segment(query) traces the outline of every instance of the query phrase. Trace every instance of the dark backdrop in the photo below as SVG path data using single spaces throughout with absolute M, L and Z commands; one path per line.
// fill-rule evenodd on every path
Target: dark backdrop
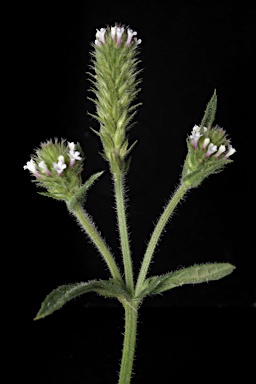
M 250 344 L 255 333 L 252 324 L 255 302 L 254 202 L 255 198 L 254 171 L 255 133 L 255 2 L 203 1 L 183 1 L 162 2 L 108 1 L 38 2 L 18 10 L 15 62 L 16 84 L 14 107 L 18 122 L 16 141 L 19 153 L 15 158 L 15 172 L 22 186 L 15 211 L 18 215 L 19 244 L 10 244 L 11 249 L 18 247 L 18 256 L 11 260 L 15 265 L 17 290 L 22 290 L 16 301 L 22 315 L 16 325 L 22 337 L 15 347 L 22 350 L 28 334 L 31 342 L 23 363 L 24 378 L 33 371 L 32 379 L 35 384 L 114 383 L 121 349 L 123 326 L 123 311 L 115 302 L 90 294 L 68 304 L 58 313 L 38 322 L 31 321 L 45 296 L 58 285 L 97 278 L 107 278 L 108 274 L 103 262 L 67 211 L 64 204 L 38 195 L 29 175 L 21 169 L 40 142 L 56 137 L 80 142 L 86 155 L 84 177 L 104 168 L 105 174 L 88 194 L 87 209 L 120 261 L 113 198 L 107 165 L 98 153 L 102 149 L 99 141 L 89 128 L 96 124 L 87 114 L 94 106 L 87 100 L 89 84 L 87 75 L 91 46 L 96 29 L 117 22 L 123 23 L 136 30 L 141 39 L 142 89 L 137 100 L 143 102 L 136 118 L 137 122 L 130 135 L 131 141 L 138 139 L 127 180 L 128 215 L 134 264 L 137 272 L 154 223 L 178 182 L 186 151 L 186 137 L 194 125 L 200 122 L 206 105 L 216 88 L 218 97 L 217 123 L 227 131 L 237 152 L 232 157 L 234 161 L 220 174 L 212 176 L 199 188 L 191 192 L 176 212 L 157 250 L 150 273 L 159 274 L 199 262 L 230 262 L 236 266 L 235 273 L 221 281 L 193 287 L 183 287 L 153 299 L 146 300 L 141 310 L 135 383 L 153 382 L 160 383 L 172 382 L 173 377 L 184 379 L 194 376 L 236 373 L 250 368 Z M 241 349 L 246 350 L 246 366 L 241 365 Z

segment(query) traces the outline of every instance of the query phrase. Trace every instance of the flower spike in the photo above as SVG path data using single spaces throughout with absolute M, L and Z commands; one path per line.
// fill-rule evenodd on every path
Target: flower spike
M 137 65 L 139 61 L 137 58 L 137 46 L 141 43 L 141 39 L 137 39 L 137 32 L 123 25 L 115 24 L 114 26 L 102 28 L 96 32 L 96 41 L 94 47 L 94 52 L 92 52 L 94 73 L 91 74 L 93 86 L 91 90 L 95 95 L 96 115 L 91 114 L 100 124 L 99 134 L 103 146 L 104 152 L 103 156 L 109 162 L 111 170 L 114 174 L 125 173 L 129 166 L 129 159 L 127 158 L 130 153 L 132 146 L 129 145 L 126 133 L 132 125 L 132 120 L 136 113 L 138 105 L 131 105 L 137 95 L 139 81 L 137 78 L 138 72 Z

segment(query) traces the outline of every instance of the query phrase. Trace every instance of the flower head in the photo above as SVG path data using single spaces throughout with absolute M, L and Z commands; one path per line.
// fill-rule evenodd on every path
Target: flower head
M 82 160 L 80 144 L 68 143 L 68 146 L 64 140 L 59 141 L 55 138 L 55 143 L 51 140 L 41 144 L 41 147 L 36 150 L 35 153 L 23 168 L 29 170 L 36 178 L 37 184 L 47 190 L 47 192 L 42 194 L 62 200 L 69 200 L 72 195 L 81 187 L 81 173 L 83 165 Z
M 183 168 L 182 179 L 184 181 L 192 187 L 198 186 L 202 181 L 206 177 L 213 173 L 219 172 L 227 164 L 231 162 L 230 158 L 236 151 L 232 146 L 226 132 L 220 127 L 216 125 L 212 126 L 213 119 L 215 114 L 216 106 L 216 94 L 214 91 L 214 94 L 207 106 L 205 115 L 200 125 L 194 125 L 192 131 L 187 140 L 188 150 L 188 154 Z
M 203 158 L 208 158 L 215 153 L 214 158 L 226 158 L 230 157 L 234 152 L 235 154 L 235 150 L 230 144 L 230 140 L 227 138 L 226 133 L 223 129 L 218 126 L 208 129 L 205 127 L 200 127 L 196 124 L 193 128 L 191 133 L 189 137 L 190 139 L 190 143 L 196 151 L 197 149 L 201 156 L 201 153 Z

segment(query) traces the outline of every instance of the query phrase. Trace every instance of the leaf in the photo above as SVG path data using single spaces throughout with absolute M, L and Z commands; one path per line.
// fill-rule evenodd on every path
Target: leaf
M 128 293 L 122 288 L 121 284 L 113 279 L 108 280 L 93 280 L 88 282 L 84 282 L 65 285 L 60 286 L 49 294 L 48 294 L 43 302 L 39 311 L 34 319 L 37 320 L 45 317 L 51 314 L 62 307 L 65 304 L 72 299 L 77 297 L 83 294 L 91 292 L 95 292 L 100 295 L 107 297 L 123 298 L 129 300 Z
M 228 263 L 205 263 L 207 264 L 196 265 L 178 270 L 177 271 L 160 276 L 155 276 L 148 278 L 145 282 L 141 294 L 139 295 L 139 299 L 148 295 L 152 295 L 160 293 L 173 288 L 187 284 L 195 284 L 217 280 L 218 280 L 232 273 L 235 268 L 236 267 Z
M 77 203 L 81 202 L 84 198 L 86 194 L 89 189 L 94 183 L 104 172 L 105 171 L 101 171 L 101 172 L 96 173 L 91 176 L 76 192 L 69 201 L 68 203 L 68 207 L 70 211 L 72 211 Z

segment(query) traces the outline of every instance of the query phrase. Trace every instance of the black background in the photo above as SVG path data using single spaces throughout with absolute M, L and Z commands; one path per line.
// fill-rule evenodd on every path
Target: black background
M 89 87 L 87 71 L 90 60 L 90 43 L 95 40 L 95 29 L 121 22 L 136 30 L 141 39 L 142 87 L 138 100 L 143 103 L 136 118 L 137 123 L 130 134 L 131 142 L 138 138 L 127 180 L 128 216 L 134 267 L 137 272 L 154 223 L 178 182 L 186 151 L 186 136 L 201 119 L 206 105 L 216 87 L 218 98 L 217 123 L 227 131 L 237 152 L 232 156 L 234 162 L 220 174 L 212 176 L 199 188 L 191 192 L 177 210 L 156 252 L 150 274 L 159 274 L 201 262 L 230 262 L 236 266 L 234 273 L 221 281 L 193 287 L 187 286 L 144 301 L 141 312 L 134 383 L 168 383 L 175 379 L 232 377 L 241 372 L 249 377 L 252 368 L 251 351 L 255 334 L 255 251 L 254 247 L 255 151 L 255 1 L 232 2 L 226 1 L 183 1 L 162 2 L 106 1 L 44 2 L 27 5 L 21 9 L 15 44 L 14 62 L 16 77 L 14 104 L 15 114 L 19 121 L 15 134 L 18 154 L 15 158 L 15 173 L 21 185 L 14 214 L 18 217 L 19 242 L 9 244 L 10 250 L 18 249 L 11 261 L 11 270 L 15 269 L 15 300 L 19 315 L 15 327 L 19 334 L 14 340 L 13 353 L 15 364 L 20 364 L 21 375 L 37 384 L 116 383 L 122 342 L 123 312 L 117 303 L 90 294 L 66 305 L 62 310 L 46 319 L 36 322 L 32 320 L 45 296 L 58 285 L 97 278 L 108 278 L 108 273 L 100 257 L 81 231 L 62 203 L 40 196 L 31 182 L 29 174 L 22 169 L 33 151 L 42 141 L 56 137 L 80 142 L 86 155 L 84 178 L 104 168 L 105 173 L 88 194 L 87 208 L 121 264 L 111 185 L 107 165 L 98 153 L 102 149 L 98 139 L 89 128 L 97 126 L 87 114 L 94 106 L 87 100 Z

